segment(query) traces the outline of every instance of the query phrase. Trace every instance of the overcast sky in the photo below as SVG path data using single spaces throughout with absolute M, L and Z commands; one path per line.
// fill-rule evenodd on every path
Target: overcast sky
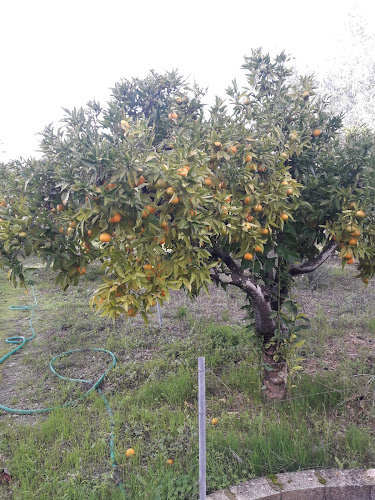
M 250 54 L 251 48 L 262 47 L 273 54 L 284 50 L 295 57 L 294 65 L 301 71 L 323 71 L 346 40 L 348 15 L 359 13 L 368 23 L 368 27 L 375 35 L 375 8 L 373 0 L 316 0 L 312 2 L 268 0 L 258 2 L 238 0 L 222 2 L 206 0 L 180 2 L 165 0 L 105 0 L 67 0 L 58 2 L 54 0 L 2 0 L 0 8 L 1 75 L 0 82 L 0 160 L 5 161 L 11 158 L 37 156 L 38 134 L 50 122 L 57 123 L 62 116 L 62 107 L 78 107 L 95 98 L 103 103 L 108 100 L 111 87 L 123 77 L 145 76 L 151 68 L 160 72 L 178 68 L 183 75 L 195 78 L 199 86 L 208 86 L 211 94 L 221 94 L 233 78 L 241 74 L 240 68 L 245 54 Z

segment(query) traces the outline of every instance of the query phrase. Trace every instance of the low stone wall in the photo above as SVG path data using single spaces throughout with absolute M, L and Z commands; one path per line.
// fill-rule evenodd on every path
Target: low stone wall
M 350 470 L 330 470 L 313 470 L 291 473 L 285 473 L 256 479 L 214 493 L 208 496 L 206 500 L 324 500 L 375 500 L 375 469 L 363 470 L 356 469 Z

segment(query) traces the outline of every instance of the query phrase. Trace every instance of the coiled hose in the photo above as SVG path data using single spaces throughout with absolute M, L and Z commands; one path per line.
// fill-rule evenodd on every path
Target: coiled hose
M 10 408 L 0 404 L 0 410 L 10 413 L 17 414 L 27 415 L 51 412 L 51 411 L 73 405 L 87 396 L 96 389 L 102 398 L 109 416 L 111 433 L 110 434 L 110 454 L 113 470 L 117 472 L 117 465 L 115 459 L 114 433 L 115 427 L 113 413 L 106 398 L 99 387 L 101 383 L 109 371 L 115 367 L 116 363 L 116 358 L 112 352 L 101 348 L 87 348 L 85 349 L 74 349 L 63 353 L 56 356 L 51 360 L 49 365 L 52 373 L 62 380 L 91 384 L 90 389 L 77 399 L 55 407 L 29 410 Z M 54 366 L 54 362 L 59 359 L 70 355 L 74 353 L 88 351 L 103 352 L 110 355 L 112 359 L 112 365 L 106 370 L 102 374 L 96 382 L 89 380 L 69 378 L 63 376 L 57 372 Z M 5 342 L 9 344 L 14 344 L 18 346 L 0 359 L 0 364 L 21 349 L 28 342 L 35 338 L 36 334 L 32 322 L 35 315 L 35 310 L 38 306 L 35 290 L 31 283 L 31 287 L 34 299 L 34 305 L 29 306 L 17 305 L 10 306 L 9 309 L 16 311 L 19 310 L 30 310 L 31 314 L 29 319 L 29 323 L 32 335 L 26 339 L 24 336 L 15 336 L 7 338 Z M 118 484 L 123 494 L 126 494 L 121 481 Z

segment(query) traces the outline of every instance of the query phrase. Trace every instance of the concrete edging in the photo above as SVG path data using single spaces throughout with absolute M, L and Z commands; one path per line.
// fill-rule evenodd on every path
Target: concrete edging
M 323 470 L 312 470 L 290 473 L 284 473 L 256 479 L 215 492 L 208 496 L 206 500 L 375 500 L 375 469 L 352 469 L 342 470 L 327 469 Z

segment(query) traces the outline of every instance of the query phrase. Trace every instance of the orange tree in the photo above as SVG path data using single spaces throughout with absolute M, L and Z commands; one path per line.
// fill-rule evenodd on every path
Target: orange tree
M 374 273 L 375 210 L 374 206 L 375 174 L 374 135 L 365 128 L 342 132 L 341 117 L 330 114 L 327 99 L 316 95 L 312 77 L 295 78 L 284 52 L 273 59 L 256 49 L 244 62 L 248 86 L 240 89 L 235 80 L 227 92 L 228 102 L 218 98 L 209 110 L 202 103 L 204 92 L 195 85 L 190 86 L 175 72 L 160 75 L 153 72 L 145 79 L 124 80 L 115 86 L 111 99 L 106 107 L 90 101 L 85 109 L 66 111 L 62 127 L 57 130 L 48 125 L 42 134 L 40 160 L 17 160 L 1 166 L 0 262 L 13 282 L 23 281 L 22 258 L 34 252 L 57 273 L 57 281 L 64 289 L 79 282 L 91 262 L 100 260 L 103 268 L 103 281 L 91 299 L 92 306 L 114 319 L 123 314 L 132 317 L 140 313 L 145 319 L 156 304 L 169 300 L 170 290 L 184 288 L 193 297 L 213 283 L 237 286 L 244 292 L 247 306 L 254 314 L 255 334 L 264 357 L 263 387 L 267 398 L 281 398 L 285 394 L 288 368 L 287 357 L 300 342 L 300 332 L 307 326 L 290 294 L 295 276 L 313 271 L 335 252 L 345 265 L 356 264 L 360 278 L 367 284 Z

